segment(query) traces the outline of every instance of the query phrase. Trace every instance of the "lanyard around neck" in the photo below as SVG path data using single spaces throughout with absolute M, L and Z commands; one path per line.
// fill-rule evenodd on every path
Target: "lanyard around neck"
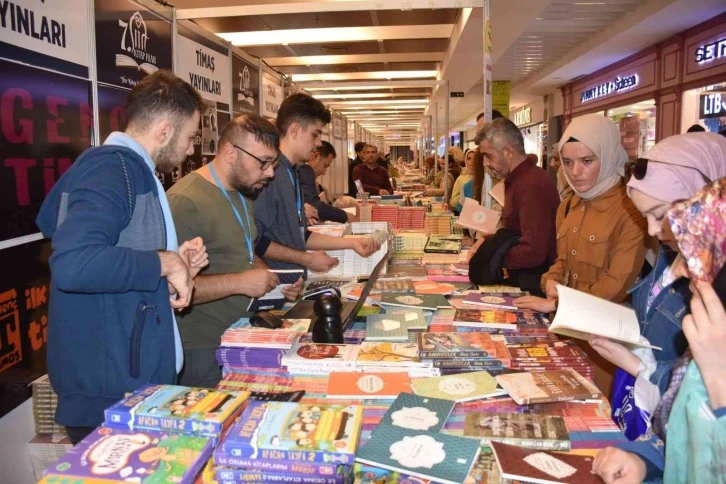
M 240 225 L 245 236 L 247 246 L 249 253 L 250 264 L 254 264 L 254 255 L 252 239 L 251 224 L 245 200 L 241 193 L 238 192 L 239 197 L 244 210 L 247 222 L 247 229 L 244 225 L 241 216 L 232 201 L 227 192 L 222 185 L 218 177 L 212 164 L 209 164 L 210 171 L 218 187 L 224 196 L 228 201 Z
M 293 169 L 286 167 L 291 182 L 295 193 L 297 209 L 300 227 L 304 226 L 303 225 L 303 209 L 302 198 L 299 192 L 295 177 L 293 173 Z

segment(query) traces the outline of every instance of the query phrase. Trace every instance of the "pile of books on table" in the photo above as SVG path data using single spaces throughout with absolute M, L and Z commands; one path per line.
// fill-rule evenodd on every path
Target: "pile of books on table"
M 72 445 L 66 434 L 65 428 L 54 421 L 57 404 L 57 396 L 52 388 L 47 374 L 40 377 L 31 383 L 32 389 L 32 398 L 33 414 L 36 435 L 28 442 L 27 447 L 30 455 L 31 463 L 36 479 L 41 479 L 44 470 L 51 464 L 71 449 Z

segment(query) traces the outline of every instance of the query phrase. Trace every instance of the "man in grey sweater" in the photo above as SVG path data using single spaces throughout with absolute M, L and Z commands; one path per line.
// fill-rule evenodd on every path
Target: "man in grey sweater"
M 332 119 L 329 110 L 318 100 L 306 94 L 298 93 L 287 98 L 281 105 L 276 122 L 280 137 L 280 155 L 273 179 L 255 202 L 255 221 L 258 237 L 255 249 L 256 254 L 262 257 L 273 269 L 298 269 L 303 268 L 322 273 L 328 272 L 339 262 L 324 251 L 351 249 L 363 257 L 368 257 L 380 249 L 380 244 L 373 239 L 364 237 L 354 238 L 333 237 L 308 231 L 304 210 L 304 202 L 297 165 L 308 160 L 314 150 L 321 146 L 322 128 Z

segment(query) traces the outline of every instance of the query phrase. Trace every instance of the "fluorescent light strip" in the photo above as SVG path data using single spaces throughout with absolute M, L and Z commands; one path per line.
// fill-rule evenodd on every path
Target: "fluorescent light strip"
M 388 111 L 374 111 L 370 109 L 377 109 L 374 107 L 364 107 L 366 106 L 359 107 L 349 106 L 344 106 L 344 109 L 349 110 L 359 110 L 366 114 L 384 114 Z M 417 105 L 413 106 L 405 105 L 396 105 L 395 108 L 397 110 L 425 110 L 428 106 L 426 105 Z M 379 108 L 384 110 L 389 106 L 383 105 Z M 367 111 L 362 111 L 363 110 L 369 110 Z
M 340 99 L 346 100 L 347 99 L 369 99 L 380 98 L 403 97 L 428 96 L 431 93 L 425 92 L 415 92 L 411 93 L 365 93 L 347 94 L 343 93 L 335 94 L 322 94 L 312 95 L 317 99 L 323 100 Z
M 345 73 L 331 73 L 309 74 L 292 74 L 292 81 L 298 83 L 324 81 L 368 80 L 414 79 L 421 78 L 435 78 L 439 72 L 434 70 L 425 70 L 415 71 L 378 71 Z
M 395 26 L 343 27 L 257 31 L 216 33 L 217 35 L 237 46 L 258 46 L 288 44 L 321 44 L 342 42 L 419 39 L 442 38 L 449 38 L 453 30 L 454 24 L 435 24 L 431 25 Z
M 421 98 L 419 99 L 394 99 L 372 100 L 361 100 L 339 101 L 332 101 L 328 103 L 332 106 L 364 105 L 399 105 L 397 104 L 406 105 L 428 103 L 428 98 Z

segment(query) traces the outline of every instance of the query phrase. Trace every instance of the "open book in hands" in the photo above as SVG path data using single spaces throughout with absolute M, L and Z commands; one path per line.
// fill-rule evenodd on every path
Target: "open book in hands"
M 469 229 L 481 232 L 485 234 L 492 234 L 496 233 L 498 224 L 501 217 L 501 212 L 489 209 L 480 205 L 476 200 L 467 197 L 464 201 L 463 208 L 460 216 L 456 222 L 456 225 Z
M 639 323 L 635 311 L 625 306 L 611 302 L 565 286 L 557 285 L 559 303 L 556 315 L 549 328 L 550 332 L 564 335 L 579 339 L 589 340 L 591 336 L 599 336 L 623 343 L 629 346 L 645 347 L 658 350 L 663 349 L 650 345 L 646 339 L 641 336 Z

